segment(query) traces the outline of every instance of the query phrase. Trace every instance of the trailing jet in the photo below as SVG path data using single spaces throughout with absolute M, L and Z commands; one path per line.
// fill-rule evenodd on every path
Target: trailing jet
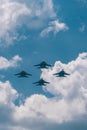
M 63 70 L 62 70 L 59 72 L 52 75 L 55 75 L 57 77 L 66 77 L 67 75 L 71 75 L 67 73 Z
M 24 77 L 28 78 L 29 76 L 33 76 L 25 71 L 20 71 L 22 72 L 16 74 L 14 75 L 19 77 L 18 78 Z
M 32 83 L 35 84 L 37 85 L 35 86 L 47 86 L 45 85 L 50 83 L 46 81 L 41 78 L 39 81 Z
M 49 67 L 51 67 L 51 65 L 46 63 L 47 62 L 43 61 L 39 64 L 33 66 L 35 66 L 40 69 L 42 69 L 46 68 L 47 69 Z

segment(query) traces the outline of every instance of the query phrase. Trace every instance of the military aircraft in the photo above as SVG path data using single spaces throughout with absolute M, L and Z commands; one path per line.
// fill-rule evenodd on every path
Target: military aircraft
M 57 77 L 66 77 L 67 75 L 71 75 L 67 73 L 62 69 L 60 72 L 53 74 L 54 75 Z
M 49 67 L 51 67 L 51 65 L 46 63 L 47 62 L 43 61 L 39 64 L 33 66 L 35 66 L 40 69 L 42 69 L 46 68 L 47 69 Z
M 35 84 L 37 85 L 35 86 L 47 86 L 45 85 L 50 83 L 46 81 L 41 78 L 39 81 L 32 83 Z
M 27 79 L 29 76 L 33 76 L 32 75 L 23 70 L 24 71 L 22 71 L 19 73 L 13 75 L 18 76 L 18 78 L 26 77 Z

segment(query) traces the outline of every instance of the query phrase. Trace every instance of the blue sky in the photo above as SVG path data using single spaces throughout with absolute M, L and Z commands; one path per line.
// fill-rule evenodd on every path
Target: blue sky
M 87 129 L 86 121 L 87 123 L 87 80 L 86 82 L 87 76 L 86 72 L 87 70 L 87 22 L 87 18 L 86 14 L 87 10 L 87 0 L 69 0 L 65 1 L 61 0 L 26 0 L 0 0 L 0 15 L 1 19 L 0 24 L 0 83 L 0 110 L 1 108 L 0 129 L 3 130 L 42 130 L 46 129 L 63 130 L 76 130 L 78 129 L 83 130 Z M 39 70 L 33 66 L 39 63 L 44 60 L 53 66 L 48 69 Z M 21 70 L 25 70 L 33 75 L 32 77 L 19 79 L 13 75 L 21 71 Z M 56 78 L 53 74 L 63 69 L 71 75 L 65 78 Z M 41 78 L 50 82 L 50 84 L 42 87 L 38 87 L 32 84 L 33 82 L 37 81 Z

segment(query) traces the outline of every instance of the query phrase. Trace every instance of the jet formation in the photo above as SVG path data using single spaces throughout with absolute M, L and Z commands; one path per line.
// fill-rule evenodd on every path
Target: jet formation
M 17 76 L 19 78 L 25 77 L 28 78 L 30 76 L 32 76 L 32 74 L 28 73 L 27 72 L 23 70 L 23 71 L 20 72 L 14 75 Z
M 28 78 L 28 77 L 33 75 L 29 73 L 27 73 L 27 72 L 23 70 L 23 71 L 20 72 L 16 74 L 13 74 L 19 78 Z M 43 61 L 39 64 L 33 66 L 35 66 L 40 69 L 49 69 L 47 68 L 52 66 L 51 65 L 46 63 L 47 62 Z M 44 78 L 41 78 L 41 79 L 36 82 L 32 83 L 35 84 L 37 86 L 45 86 L 50 83 L 42 79 Z M 55 75 L 57 77 L 65 77 L 71 74 L 67 73 L 62 69 L 60 72 L 52 74 Z
M 51 65 L 46 63 L 47 62 L 43 61 L 39 64 L 33 66 L 35 66 L 40 69 L 42 69 L 46 68 L 47 69 L 49 67 L 51 67 Z
M 66 73 L 64 70 L 62 70 L 59 72 L 52 75 L 55 75 L 57 77 L 65 77 L 71 74 Z
M 50 83 L 46 81 L 41 78 L 39 81 L 32 83 L 35 84 L 37 86 L 47 86 L 45 85 Z

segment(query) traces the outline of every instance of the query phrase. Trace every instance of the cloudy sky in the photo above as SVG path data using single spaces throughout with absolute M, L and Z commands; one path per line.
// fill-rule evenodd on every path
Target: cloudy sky
M 63 130 L 87 130 L 87 13 L 87 0 L 31 0 L 0 0 L 0 130 Z M 44 60 L 53 66 L 51 68 L 39 70 L 33 66 L 39 63 Z M 28 78 L 17 78 L 14 74 L 19 72 L 22 70 L 24 70 L 33 75 Z M 55 77 L 53 74 L 58 72 L 63 69 L 71 75 L 64 78 Z M 41 78 L 51 83 L 43 87 L 36 86 L 32 83 L 37 81 Z

